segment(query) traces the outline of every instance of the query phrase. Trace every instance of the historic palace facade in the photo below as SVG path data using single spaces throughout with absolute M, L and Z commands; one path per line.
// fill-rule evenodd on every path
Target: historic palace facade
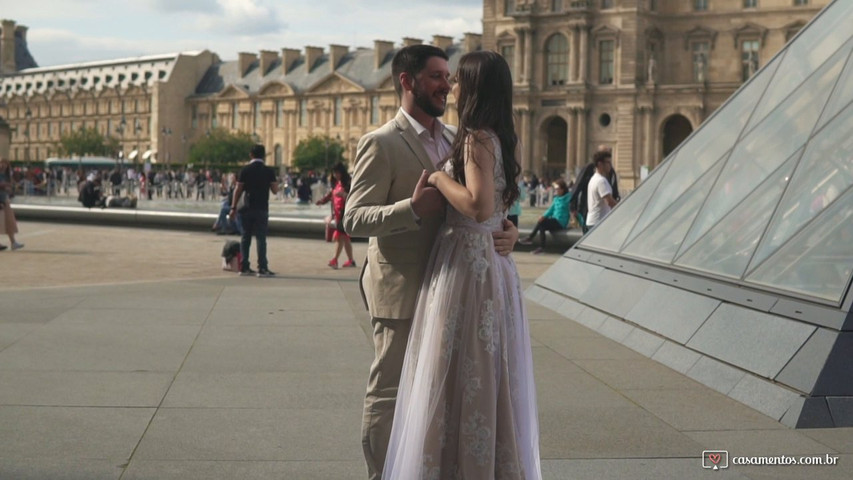
M 523 168 L 541 176 L 574 175 L 600 144 L 614 148 L 615 166 L 625 188 L 633 188 L 645 168 L 652 169 L 831 0 L 483 0 L 483 35 L 467 33 L 457 42 L 446 36 L 435 35 L 430 42 L 448 51 L 452 70 L 463 53 L 482 48 L 496 50 L 507 58 L 513 70 L 518 131 L 523 145 Z M 17 161 L 41 162 L 53 154 L 61 134 L 80 127 L 94 127 L 119 139 L 124 158 L 137 162 L 151 160 L 160 164 L 183 163 L 192 144 L 214 128 L 247 131 L 268 147 L 268 164 L 287 168 L 297 142 L 314 134 L 340 140 L 352 160 L 359 137 L 392 118 L 399 106 L 390 75 L 390 60 L 397 48 L 393 42 L 376 40 L 372 49 L 336 45 L 239 54 L 237 60 L 223 61 L 214 53 L 205 51 L 38 68 L 26 48 L 26 28 L 4 19 L 0 39 L 0 154 Z M 443 121 L 456 122 L 453 100 Z M 421 39 L 405 38 L 402 44 L 421 43 Z
M 520 136 L 525 147 L 524 169 L 552 177 L 567 172 L 572 175 L 590 160 L 592 151 L 603 144 L 614 150 L 614 165 L 625 188 L 632 188 L 639 179 L 643 167 L 652 169 L 769 59 L 830 0 L 484 0 L 484 48 L 496 50 L 511 61 L 516 85 L 515 100 Z

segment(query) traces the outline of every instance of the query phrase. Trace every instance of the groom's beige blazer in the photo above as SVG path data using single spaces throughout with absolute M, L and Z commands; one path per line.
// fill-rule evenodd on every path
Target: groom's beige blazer
M 413 317 L 418 293 L 422 283 L 426 267 L 437 232 L 444 218 L 444 213 L 437 217 L 423 218 L 418 223 L 411 206 L 411 196 L 423 170 L 432 172 L 436 170 L 415 131 L 404 114 L 399 110 L 395 118 L 378 129 L 363 136 L 358 145 L 351 189 L 347 198 L 344 219 L 344 229 L 355 237 L 370 237 L 366 260 L 361 273 L 361 291 L 371 318 L 408 319 Z M 444 135 L 452 143 L 454 131 L 446 127 Z

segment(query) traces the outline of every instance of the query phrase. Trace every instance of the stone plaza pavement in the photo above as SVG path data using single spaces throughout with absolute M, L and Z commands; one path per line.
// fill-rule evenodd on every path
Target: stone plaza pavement
M 361 452 L 360 419 L 367 369 L 372 357 L 369 322 L 358 292 L 358 269 L 332 270 L 326 267 L 333 246 L 314 239 L 269 238 L 270 268 L 279 274 L 275 279 L 244 278 L 220 270 L 219 254 L 224 238 L 210 233 L 21 222 L 19 240 L 27 245 L 22 251 L 0 253 L 0 416 L 0 479 L 76 480 L 297 479 L 345 480 L 366 478 Z M 545 308 L 528 301 L 540 414 L 542 471 L 545 479 L 690 479 L 694 478 L 831 479 L 849 478 L 853 461 L 853 429 L 794 430 Z M 702 450 L 726 450 L 734 456 L 837 456 L 836 466 L 731 466 L 721 472 L 702 469 Z M 525 287 L 548 268 L 558 256 L 515 253 Z M 361 264 L 367 244 L 355 243 L 356 258 Z

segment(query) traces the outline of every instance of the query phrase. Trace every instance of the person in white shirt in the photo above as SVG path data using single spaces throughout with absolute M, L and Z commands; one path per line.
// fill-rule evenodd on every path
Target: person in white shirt
M 608 180 L 612 167 L 612 154 L 608 151 L 600 151 L 595 153 L 593 160 L 595 167 L 595 173 L 592 177 L 587 187 L 588 213 L 586 221 L 586 225 L 591 228 L 605 218 L 605 217 L 617 203 L 613 196 L 612 188 Z

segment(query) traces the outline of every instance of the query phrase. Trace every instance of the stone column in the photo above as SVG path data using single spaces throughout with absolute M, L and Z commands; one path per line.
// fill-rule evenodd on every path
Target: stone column
M 577 146 L 579 143 L 577 135 L 578 116 L 577 109 L 573 108 L 569 110 L 569 117 L 567 139 L 567 170 L 570 175 L 574 174 L 576 168 L 578 164 L 578 155 Z M 567 181 L 571 180 L 567 177 Z
M 577 160 L 585 165 L 589 161 L 586 157 L 586 122 L 587 108 L 578 108 L 576 111 L 577 126 L 576 131 L 576 144 Z
M 571 47 L 570 70 L 569 74 L 571 82 L 579 82 L 579 66 L 580 50 L 579 46 L 580 36 L 578 26 L 573 26 L 571 32 Z
M 514 83 L 522 84 L 526 84 L 527 80 L 524 75 L 523 67 L 524 57 L 523 51 L 525 44 L 525 31 L 521 28 L 514 29 L 516 35 L 514 56 L 513 63 L 514 61 L 513 69 L 516 78 Z
M 520 132 L 519 141 L 521 145 L 520 151 L 521 155 L 520 164 L 523 172 L 526 171 L 531 170 L 532 160 L 532 144 L 533 142 L 530 133 L 530 118 L 531 112 L 526 109 L 519 109 L 515 112 L 520 119 L 519 132 Z
M 585 26 L 580 27 L 579 64 L 579 81 L 585 84 L 588 80 L 587 75 L 587 70 L 589 63 L 589 55 L 590 51 L 589 44 L 589 28 Z
M 529 28 L 525 28 L 525 43 L 524 66 L 524 75 L 526 84 L 532 84 L 532 61 L 534 53 L 533 31 Z
M 645 124 L 645 141 L 644 164 L 650 169 L 655 166 L 654 157 L 654 146 L 656 138 L 653 126 L 653 114 L 654 112 L 652 106 L 642 107 L 641 110 L 644 116 Z

